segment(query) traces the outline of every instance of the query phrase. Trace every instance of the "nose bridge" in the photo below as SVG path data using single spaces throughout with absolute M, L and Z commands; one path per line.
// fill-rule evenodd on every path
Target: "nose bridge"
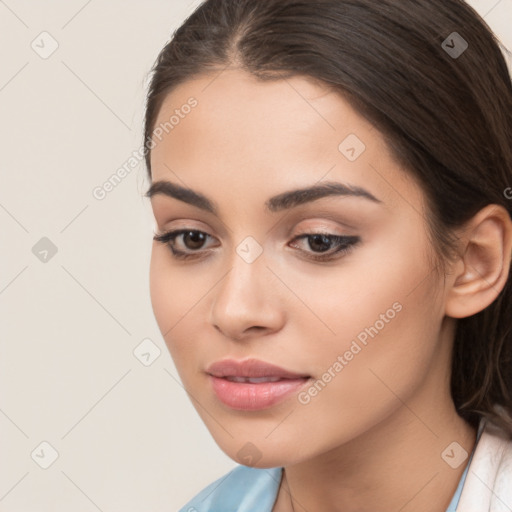
M 247 236 L 236 246 L 229 260 L 229 270 L 219 284 L 212 308 L 211 320 L 213 324 L 226 334 L 232 337 L 240 337 L 247 328 L 254 327 L 273 329 L 277 328 L 282 318 L 282 313 L 279 308 L 279 301 L 275 300 L 275 290 L 270 282 L 272 278 L 272 273 L 267 267 L 267 262 L 262 245 L 253 236 Z
M 246 236 L 234 249 L 229 261 L 230 270 L 220 284 L 220 292 L 224 300 L 232 301 L 236 299 L 241 305 L 244 303 L 259 302 L 259 294 L 268 292 L 265 288 L 265 283 L 269 279 L 264 275 L 270 273 L 266 265 L 267 263 L 262 246 L 253 236 Z

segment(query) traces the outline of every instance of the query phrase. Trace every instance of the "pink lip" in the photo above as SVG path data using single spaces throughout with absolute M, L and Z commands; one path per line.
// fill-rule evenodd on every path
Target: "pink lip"
M 225 359 L 212 363 L 206 370 L 207 373 L 216 377 L 252 377 L 256 378 L 261 377 L 278 377 L 291 379 L 309 377 L 309 375 L 296 373 L 287 370 L 278 366 L 256 359 L 248 359 L 241 361 L 237 361 L 233 359 Z
M 295 373 L 269 363 L 255 359 L 250 359 L 239 362 L 231 359 L 226 359 L 214 363 L 208 367 L 206 371 L 209 375 L 213 390 L 221 402 L 232 408 L 242 410 L 256 410 L 270 407 L 283 400 L 290 394 L 304 386 L 309 379 L 309 375 Z M 232 382 L 228 377 L 260 378 L 264 377 L 281 379 L 274 382 L 251 383 L 247 382 Z

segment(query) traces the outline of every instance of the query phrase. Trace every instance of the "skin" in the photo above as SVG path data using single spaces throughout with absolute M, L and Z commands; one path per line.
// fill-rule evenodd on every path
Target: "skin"
M 506 283 L 512 247 L 512 226 L 506 210 L 490 204 L 459 232 L 462 256 L 451 261 L 446 279 L 433 270 L 432 247 L 428 237 L 422 188 L 393 159 L 380 133 L 339 95 L 304 76 L 262 83 L 242 70 L 229 69 L 219 74 L 204 75 L 180 85 L 166 97 L 155 125 L 163 123 L 193 95 L 199 104 L 156 144 L 151 154 L 152 181 L 167 180 L 203 193 L 219 206 L 219 217 L 171 197 L 156 194 L 151 199 L 158 234 L 183 227 L 210 234 L 203 246 L 177 237 L 176 248 L 190 253 L 203 251 L 200 259 L 177 261 L 164 243 L 153 241 L 150 274 L 151 301 L 157 321 L 184 386 L 198 412 L 220 448 L 239 463 L 238 452 L 250 441 L 261 454 L 254 467 L 285 467 L 274 512 L 326 510 L 397 512 L 445 511 L 467 463 L 452 469 L 440 455 L 454 441 L 471 454 L 477 433 L 457 415 L 449 391 L 451 353 L 456 319 L 476 313 L 492 302 Z M 212 390 L 205 370 L 212 362 L 229 357 L 239 360 L 254 357 L 319 379 L 365 328 L 371 326 L 398 301 L 402 308 L 323 389 L 304 406 L 294 394 L 272 408 L 256 411 L 233 410 L 220 402 Z M 376 203 L 362 198 L 331 196 L 282 212 L 266 212 L 265 201 L 276 194 L 329 180 L 364 187 L 382 202 Z M 326 264 L 309 259 L 318 254 L 306 239 L 292 242 L 297 235 L 314 232 L 360 236 L 360 241 L 351 251 Z M 352 163 L 337 148 L 348 134 L 356 134 L 367 149 Z M 237 244 L 252 235 L 264 252 L 250 264 L 236 253 Z

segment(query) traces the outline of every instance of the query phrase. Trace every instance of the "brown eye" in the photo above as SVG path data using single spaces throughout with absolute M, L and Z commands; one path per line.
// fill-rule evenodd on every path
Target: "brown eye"
M 179 259 L 183 259 L 200 257 L 204 245 L 208 238 L 214 238 L 206 233 L 196 230 L 182 229 L 164 233 L 159 235 L 155 235 L 153 239 L 166 245 L 170 250 L 173 256 Z M 179 249 L 176 247 L 178 238 L 182 238 L 181 245 L 185 250 Z
M 202 232 L 198 231 L 190 231 L 182 233 L 183 237 L 183 242 L 187 249 L 196 250 L 202 248 L 206 239 L 206 234 Z
M 309 249 L 302 249 L 302 252 L 305 252 L 311 260 L 322 261 L 326 261 L 341 257 L 352 249 L 353 249 L 356 244 L 360 242 L 360 237 L 356 236 L 345 236 L 321 233 L 311 233 L 301 235 L 295 238 L 293 241 L 307 239 L 308 241 L 307 245 Z M 292 246 L 296 246 L 297 244 L 292 244 Z
M 321 252 L 325 252 L 329 250 L 332 243 L 332 240 L 328 236 L 321 234 L 316 234 L 308 236 L 308 241 L 309 247 L 315 251 Z

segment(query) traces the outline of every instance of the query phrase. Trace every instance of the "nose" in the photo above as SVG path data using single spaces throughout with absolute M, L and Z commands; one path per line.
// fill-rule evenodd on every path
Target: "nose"
M 269 268 L 263 254 L 250 264 L 235 253 L 231 261 L 233 265 L 215 289 L 215 293 L 211 311 L 210 321 L 215 328 L 227 337 L 239 341 L 254 337 L 259 337 L 277 331 L 282 328 L 285 320 L 285 313 L 283 309 L 284 302 L 279 296 L 280 290 L 279 281 Z

